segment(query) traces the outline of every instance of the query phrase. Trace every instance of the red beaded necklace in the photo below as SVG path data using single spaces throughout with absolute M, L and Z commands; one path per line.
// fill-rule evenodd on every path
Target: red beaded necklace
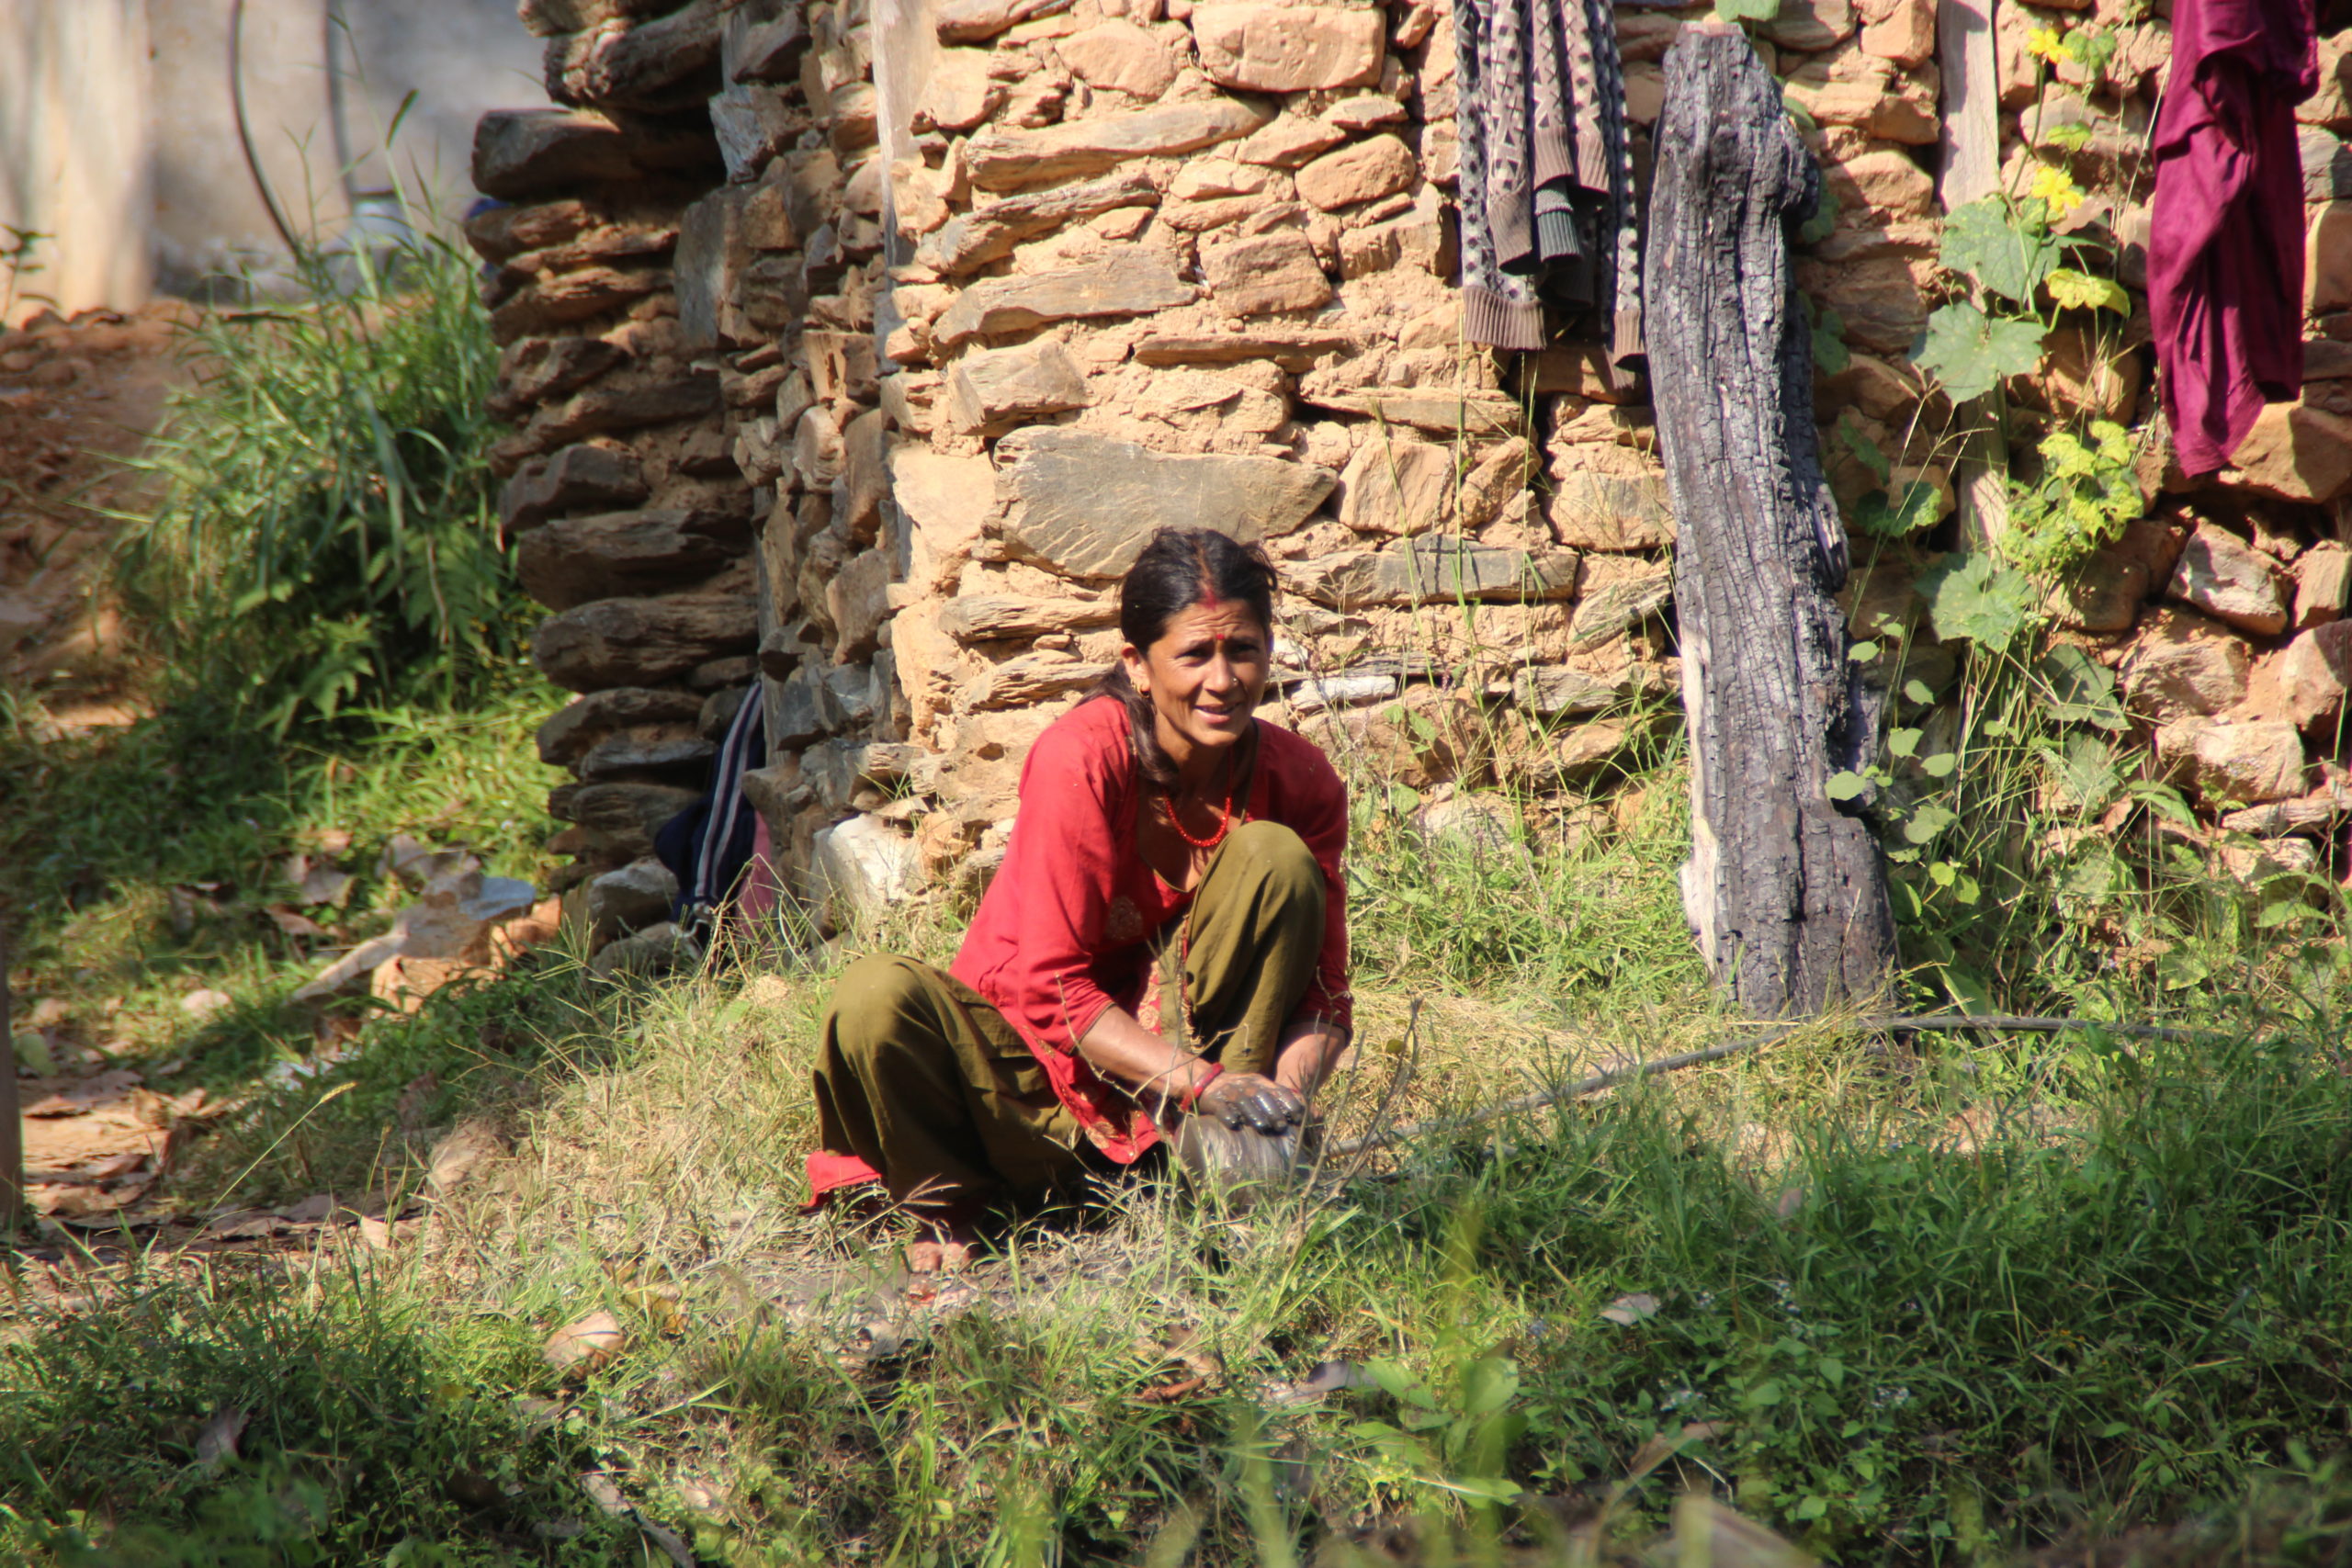
M 1206 839 L 1195 838 L 1186 829 L 1180 818 L 1173 795 L 1167 798 L 1166 812 L 1170 824 L 1182 840 L 1199 850 L 1213 850 L 1227 836 L 1232 825 L 1232 803 L 1229 786 L 1219 824 Z
M 1197 850 L 1212 850 L 1218 846 L 1228 834 L 1233 825 L 1233 779 L 1235 771 L 1230 752 L 1227 759 L 1227 789 L 1219 825 L 1206 839 L 1193 837 L 1185 828 L 1177 810 L 1176 799 L 1172 793 L 1165 798 L 1166 815 L 1170 825 L 1182 840 Z

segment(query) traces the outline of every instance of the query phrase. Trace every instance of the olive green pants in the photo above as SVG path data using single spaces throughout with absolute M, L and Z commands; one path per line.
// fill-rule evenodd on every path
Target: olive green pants
M 880 1173 L 894 1200 L 962 1217 L 997 1204 L 1029 1206 L 1080 1187 L 1088 1174 L 1106 1168 L 1051 1088 L 1042 1066 L 1001 1013 L 959 979 L 908 957 L 882 954 L 859 959 L 842 976 L 825 1020 L 814 1085 L 822 1148 L 860 1157 Z M 1324 938 L 1327 894 L 1321 870 L 1297 834 L 1278 823 L 1255 822 L 1235 828 L 1207 866 L 1189 910 L 1162 930 L 1163 976 L 1182 976 L 1183 1008 L 1163 1001 L 1168 1033 L 1182 1012 L 1187 1047 L 1240 1071 L 1271 1072 L 1281 1035 L 1313 979 Z

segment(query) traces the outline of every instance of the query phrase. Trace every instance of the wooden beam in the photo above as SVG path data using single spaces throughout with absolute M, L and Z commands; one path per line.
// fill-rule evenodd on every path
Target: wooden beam
M 1999 185 L 1999 87 L 1995 30 L 1998 0 L 1939 0 L 1937 17 L 1938 61 L 1941 80 L 1941 174 L 1938 189 L 1946 213 L 1992 194 Z M 1962 529 L 1969 548 L 1984 548 L 1997 539 L 2006 526 L 2008 457 L 2004 431 L 2005 403 L 1998 390 L 1957 411 L 1966 435 L 1953 473 Z
M 1999 118 L 1997 62 L 1995 42 L 1995 0 L 1939 0 L 1937 17 L 1937 63 L 1940 76 L 1942 173 L 1938 188 L 1946 211 L 1987 196 L 1997 186 L 1999 175 Z

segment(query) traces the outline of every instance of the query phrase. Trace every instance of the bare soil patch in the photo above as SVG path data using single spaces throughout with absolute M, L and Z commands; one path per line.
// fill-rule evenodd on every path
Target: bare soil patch
M 137 707 L 130 646 L 95 569 L 118 525 L 108 513 L 135 507 L 153 491 L 153 479 L 123 465 L 141 451 L 163 414 L 169 394 L 189 378 L 184 327 L 194 318 L 192 306 L 164 300 L 132 312 L 88 310 L 67 321 L 48 313 L 18 330 L 0 332 L 0 682 L 17 694 L 40 694 L 60 723 L 72 727 L 127 722 Z

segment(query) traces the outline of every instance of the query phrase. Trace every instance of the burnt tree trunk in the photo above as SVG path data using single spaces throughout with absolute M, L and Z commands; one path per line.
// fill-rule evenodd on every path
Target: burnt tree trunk
M 1681 873 L 1685 909 L 1711 971 L 1747 1011 L 1763 1016 L 1808 1011 L 1881 990 L 1894 957 L 1892 921 L 1880 850 L 1866 822 L 1840 810 L 1826 792 L 1831 775 L 1867 765 L 1875 750 L 1879 702 L 1849 659 L 1846 619 L 1834 599 L 1849 570 L 1844 533 L 1821 470 L 1814 420 L 1809 330 L 1792 283 L 1789 232 L 1815 205 L 1820 175 L 1783 111 L 1779 86 L 1739 31 L 1712 23 L 1686 30 L 1668 55 L 1647 234 L 1646 325 L 1657 425 L 1678 526 L 1675 582 L 1692 776 L 1692 852 Z
M 0 902 L 0 1243 L 15 1233 L 22 1218 L 23 1196 L 22 1127 L 10 1002 L 9 970 L 12 961 L 6 906 Z

